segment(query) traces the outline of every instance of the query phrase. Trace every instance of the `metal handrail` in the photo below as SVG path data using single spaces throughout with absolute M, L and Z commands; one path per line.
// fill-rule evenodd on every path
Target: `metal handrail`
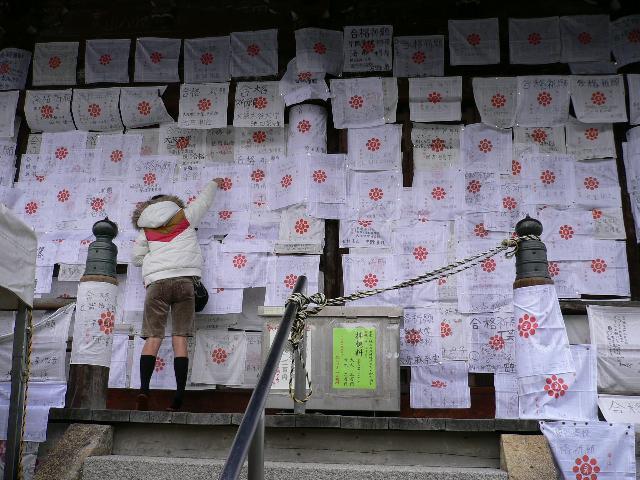
M 242 421 L 238 429 L 229 454 L 219 478 L 221 480 L 235 480 L 239 478 L 242 467 L 250 449 L 252 454 L 249 460 L 249 480 L 263 478 L 263 472 L 264 410 L 269 393 L 296 314 L 299 307 L 294 302 L 286 305 L 281 323 L 279 327 L 258 381 L 248 404 Z M 306 276 L 299 276 L 292 293 L 302 293 L 306 282 Z

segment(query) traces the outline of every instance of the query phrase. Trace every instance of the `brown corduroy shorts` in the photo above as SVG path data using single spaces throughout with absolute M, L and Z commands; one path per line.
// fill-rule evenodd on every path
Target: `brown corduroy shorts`
M 143 317 L 142 338 L 155 337 L 164 338 L 169 310 L 171 311 L 172 319 L 172 335 L 190 337 L 194 335 L 195 307 L 194 286 L 192 277 L 175 277 L 156 281 L 147 286 Z

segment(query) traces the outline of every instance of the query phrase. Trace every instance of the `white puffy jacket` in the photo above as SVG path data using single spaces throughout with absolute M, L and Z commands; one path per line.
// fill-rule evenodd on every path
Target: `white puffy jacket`
M 145 286 L 161 279 L 186 276 L 202 276 L 203 258 L 195 229 L 212 204 L 218 187 L 212 180 L 191 204 L 184 208 L 182 202 L 175 197 L 163 197 L 145 204 L 134 213 L 134 221 L 141 231 L 134 243 L 132 259 L 134 265 L 141 266 Z

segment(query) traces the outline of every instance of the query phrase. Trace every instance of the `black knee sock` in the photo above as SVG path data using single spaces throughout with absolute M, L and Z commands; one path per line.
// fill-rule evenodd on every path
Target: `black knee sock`
M 149 393 L 149 386 L 152 375 L 155 368 L 156 357 L 152 355 L 141 355 L 140 360 L 140 373 L 141 389 L 141 393 L 148 395 Z
M 188 372 L 188 367 L 189 361 L 188 357 L 174 357 L 174 369 L 177 387 L 175 397 L 172 404 L 172 407 L 177 409 L 181 408 L 184 392 L 185 390 Z

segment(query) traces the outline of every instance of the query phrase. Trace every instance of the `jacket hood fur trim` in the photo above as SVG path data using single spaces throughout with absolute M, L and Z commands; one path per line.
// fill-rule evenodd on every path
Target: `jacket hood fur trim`
M 176 204 L 179 208 L 184 209 L 185 205 L 183 201 L 178 197 L 173 195 L 163 195 L 161 197 L 138 204 L 132 214 L 131 218 L 134 228 L 139 230 L 138 221 L 144 209 L 151 205 L 162 202 L 170 201 Z

